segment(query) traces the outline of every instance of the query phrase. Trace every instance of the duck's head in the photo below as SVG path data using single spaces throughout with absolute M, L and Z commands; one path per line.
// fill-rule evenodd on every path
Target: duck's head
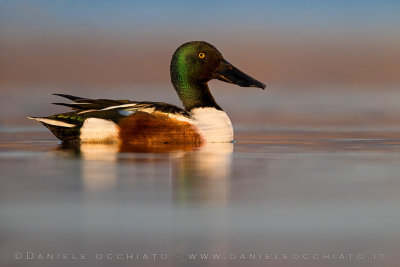
M 242 87 L 258 87 L 264 89 L 266 85 L 258 81 L 241 71 L 225 60 L 221 53 L 213 46 L 207 42 L 199 41 L 193 41 L 181 45 L 175 52 L 172 58 L 170 69 L 171 75 L 171 80 L 182 102 L 187 110 L 198 107 L 213 107 L 221 109 L 215 102 L 208 89 L 207 82 L 213 79 L 218 79 L 222 81 L 238 85 Z

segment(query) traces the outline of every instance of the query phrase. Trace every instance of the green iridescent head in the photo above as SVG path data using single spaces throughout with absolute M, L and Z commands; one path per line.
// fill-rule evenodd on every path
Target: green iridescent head
M 235 67 L 224 59 L 222 55 L 215 47 L 208 43 L 200 41 L 193 41 L 181 45 L 174 53 L 170 66 L 171 80 L 186 110 L 190 110 L 199 107 L 213 107 L 221 109 L 216 103 L 209 90 L 207 82 L 213 79 L 218 79 L 230 83 L 236 84 L 243 87 L 254 87 L 265 88 L 264 84 L 252 78 Z

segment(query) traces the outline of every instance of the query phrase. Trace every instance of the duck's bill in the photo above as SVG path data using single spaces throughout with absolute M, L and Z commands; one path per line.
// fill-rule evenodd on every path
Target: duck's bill
M 226 82 L 238 85 L 242 87 L 258 87 L 264 89 L 266 88 L 266 85 L 258 81 L 241 71 L 225 60 L 222 60 L 220 64 L 215 73 L 215 78 L 220 80 Z

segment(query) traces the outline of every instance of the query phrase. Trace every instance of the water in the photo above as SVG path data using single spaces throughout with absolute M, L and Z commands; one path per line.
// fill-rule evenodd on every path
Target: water
M 79 148 L 64 148 L 46 132 L 10 129 L 1 133 L 0 164 L 2 172 L 0 233 L 2 237 L 1 261 L 3 266 L 19 266 L 27 263 L 40 266 L 71 266 L 71 261 L 90 266 L 124 266 L 141 265 L 174 266 L 178 265 L 255 266 L 295 264 L 301 266 L 335 266 L 340 263 L 355 266 L 363 264 L 376 266 L 397 262 L 395 253 L 400 247 L 400 217 L 398 211 L 400 180 L 400 140 L 397 132 L 380 134 L 393 138 L 375 139 L 376 133 L 366 133 L 358 138 L 340 138 L 344 132 L 331 132 L 329 139 L 319 132 L 292 131 L 276 141 L 277 132 L 258 132 L 256 137 L 248 140 L 248 133 L 238 133 L 236 144 L 211 145 L 190 151 L 179 150 L 162 153 L 138 153 L 134 151 L 122 151 L 118 146 L 102 145 L 84 145 Z M 301 259 L 283 259 L 284 255 L 311 254 L 345 254 L 347 259 Z M 226 260 L 190 260 L 189 253 L 221 253 Z M 116 259 L 116 254 L 129 255 L 141 256 L 153 253 L 167 255 L 168 259 Z M 68 260 L 37 259 L 46 253 L 67 253 Z M 383 252 L 384 260 L 349 259 L 348 253 L 373 257 Z M 84 253 L 87 259 L 73 260 L 73 255 Z M 24 253 L 21 260 L 13 259 L 15 251 Z M 279 259 L 264 259 L 267 253 Z M 95 259 L 99 254 L 113 259 Z M 255 253 L 258 260 L 248 258 Z M 243 254 L 247 259 L 238 259 Z
M 400 216 L 398 210 L 400 199 L 400 130 L 394 118 L 398 111 L 390 92 L 379 98 L 377 93 L 356 104 L 356 93 L 340 92 L 333 98 L 331 93 L 319 93 L 318 102 L 307 92 L 296 101 L 292 99 L 286 102 L 289 92 L 271 93 L 268 97 L 276 100 L 259 100 L 255 93 L 242 97 L 242 101 L 254 104 L 246 109 L 245 104 L 234 102 L 238 95 L 234 90 L 227 99 L 227 109 L 236 110 L 231 116 L 235 125 L 237 142 L 233 144 L 215 144 L 195 149 L 188 147 L 168 147 L 144 152 L 143 148 L 130 148 L 108 145 L 83 145 L 79 147 L 63 147 L 46 129 L 29 122 L 24 126 L 4 126 L 0 131 L 0 164 L 1 176 L 0 199 L 0 260 L 1 266 L 259 266 L 396 266 L 400 243 Z M 220 259 L 200 259 L 208 254 Z M 22 259 L 15 259 L 17 251 L 22 253 Z

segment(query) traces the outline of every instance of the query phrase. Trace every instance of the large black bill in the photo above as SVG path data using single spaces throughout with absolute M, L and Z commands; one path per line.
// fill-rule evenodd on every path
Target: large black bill
M 258 81 L 241 71 L 225 60 L 222 60 L 220 64 L 215 73 L 215 78 L 219 79 L 219 80 L 238 85 L 242 87 L 258 87 L 264 89 L 265 89 L 266 85 Z

